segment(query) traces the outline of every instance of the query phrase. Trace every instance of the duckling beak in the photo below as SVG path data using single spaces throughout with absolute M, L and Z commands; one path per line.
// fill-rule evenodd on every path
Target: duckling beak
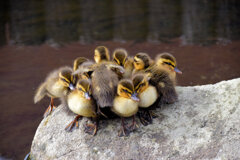
M 174 71 L 177 73 L 182 74 L 182 72 L 176 67 L 175 66 Z
M 84 97 L 88 100 L 92 99 L 91 98 L 88 93 L 89 92 L 85 92 L 84 95 Z
M 120 73 L 123 74 L 125 72 L 124 69 L 120 69 Z
M 139 102 L 139 98 L 137 97 L 137 93 L 135 92 L 131 95 L 131 99 L 137 102 Z
M 74 90 L 75 88 L 73 84 L 71 82 L 69 85 L 70 90 Z

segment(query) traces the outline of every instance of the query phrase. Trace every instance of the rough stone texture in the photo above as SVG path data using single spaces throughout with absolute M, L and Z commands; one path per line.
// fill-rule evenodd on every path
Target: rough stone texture
M 85 133 L 84 134 L 83 127 L 87 119 L 83 119 L 80 123 L 80 127 L 69 133 L 64 130 L 65 126 L 74 119 L 74 114 L 66 112 L 65 106 L 60 106 L 48 117 L 43 119 L 36 132 L 34 139 L 32 143 L 31 154 L 31 159 L 45 159 L 43 160 L 54 159 L 64 160 L 71 159 L 100 159 L 104 160 L 111 159 L 131 159 L 136 160 L 159 159 L 174 159 L 178 160 L 193 159 L 232 159 L 230 160 L 240 159 L 240 78 L 221 82 L 214 85 L 209 85 L 189 87 L 177 87 L 177 91 L 179 96 L 179 101 L 172 105 L 166 105 L 156 111 L 159 117 L 154 119 L 153 124 L 145 127 L 139 124 L 139 129 L 133 133 L 128 137 L 118 137 L 117 133 L 120 126 L 120 119 L 110 120 L 104 120 L 100 122 L 100 128 L 97 135 L 93 137 Z

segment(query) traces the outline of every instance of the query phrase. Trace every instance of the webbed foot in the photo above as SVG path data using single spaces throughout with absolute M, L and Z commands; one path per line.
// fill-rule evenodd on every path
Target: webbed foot
M 107 118 L 109 117 L 105 115 L 101 110 L 99 106 L 97 108 L 97 114 L 100 115 L 105 116 L 103 117 Z
M 85 130 L 84 128 L 85 133 L 87 133 L 94 136 L 95 134 L 96 136 L 97 130 L 97 125 L 92 123 L 88 124 L 85 124 Z
M 157 114 L 152 111 L 149 111 L 150 116 L 153 118 L 157 118 L 159 116 Z
M 135 116 L 134 114 L 132 124 L 127 127 L 127 129 L 131 132 L 135 131 L 138 127 L 139 129 L 139 127 L 136 122 L 135 120 Z
M 146 126 L 152 123 L 152 118 L 149 112 L 149 111 L 142 110 L 138 112 L 138 115 L 141 123 L 145 126 Z
M 119 138 L 120 137 L 124 136 L 128 136 L 130 133 L 129 129 L 127 129 L 129 128 L 124 125 L 126 125 L 124 121 L 124 118 L 121 118 L 121 128 L 119 132 L 118 133 Z
M 78 128 L 79 126 L 78 120 L 81 116 L 79 116 L 79 115 L 75 117 L 73 121 L 66 126 L 65 129 L 67 132 L 71 132 L 74 128 Z
M 53 112 L 51 111 L 55 111 L 53 110 L 57 108 L 54 106 L 49 105 L 49 106 L 44 113 L 43 117 L 45 118 Z

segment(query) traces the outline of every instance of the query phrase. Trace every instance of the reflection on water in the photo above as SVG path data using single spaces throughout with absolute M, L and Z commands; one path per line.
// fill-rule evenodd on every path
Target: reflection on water
M 67 42 L 74 41 L 91 42 L 95 40 L 119 40 L 117 41 L 132 40 L 167 41 L 173 38 L 182 36 L 183 40 L 187 43 L 194 43 L 205 44 L 215 42 L 221 39 L 234 40 L 240 38 L 240 21 L 239 17 L 240 11 L 240 0 L 183 0 L 179 1 L 159 0 L 106 0 L 102 1 L 96 0 L 60 0 L 56 1 L 48 0 L 43 1 L 35 0 L 22 0 L 20 4 L 18 0 L 5 0 L 1 10 L 1 23 L 0 31 L 1 35 L 0 43 L 3 44 L 5 35 L 4 28 L 6 22 L 10 23 L 10 34 L 12 42 L 28 44 L 38 44 L 50 40 L 57 42 Z

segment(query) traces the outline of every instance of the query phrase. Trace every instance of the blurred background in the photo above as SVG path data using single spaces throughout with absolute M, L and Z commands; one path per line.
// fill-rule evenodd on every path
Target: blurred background
M 50 71 L 64 65 L 71 65 L 75 57 L 82 56 L 92 58 L 95 47 L 99 45 L 106 45 L 112 51 L 116 48 L 121 47 L 126 48 L 132 56 L 139 52 L 147 52 L 153 59 L 157 53 L 166 52 L 172 53 L 177 59 L 179 68 L 184 73 L 178 76 L 178 85 L 187 86 L 209 84 L 240 77 L 240 0 L 234 0 L 121 0 L 20 0 L 1 0 L 0 5 L 0 100 L 0 159 L 22 159 L 30 150 L 32 140 L 37 127 L 42 120 L 42 116 L 49 103 L 49 99 L 45 98 L 38 104 L 33 104 L 33 96 L 36 89 Z

